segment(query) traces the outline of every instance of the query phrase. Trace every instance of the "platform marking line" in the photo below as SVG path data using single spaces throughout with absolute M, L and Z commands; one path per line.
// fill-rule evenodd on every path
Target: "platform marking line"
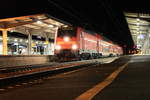
M 101 82 L 92 88 L 88 90 L 76 98 L 75 100 L 90 100 L 100 92 L 107 86 L 113 82 L 115 78 L 119 75 L 119 73 L 123 71 L 123 69 L 130 63 L 128 62 L 126 63 L 120 67 L 111 74 L 102 82 Z

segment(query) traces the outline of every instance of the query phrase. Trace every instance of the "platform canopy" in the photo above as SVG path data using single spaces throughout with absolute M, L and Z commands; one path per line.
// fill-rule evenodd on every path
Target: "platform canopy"
M 148 53 L 149 55 L 150 51 L 150 47 L 149 45 L 150 43 L 150 38 L 149 40 L 150 36 L 150 14 L 142 13 L 128 13 L 126 12 L 125 14 L 127 22 L 128 22 L 128 26 L 130 30 L 132 37 L 136 46 L 136 48 L 141 49 L 143 54 L 147 54 Z
M 69 25 L 69 24 L 61 20 L 55 18 L 51 16 L 44 14 L 35 14 L 37 15 L 32 15 L 17 17 L 12 18 L 0 19 L 0 29 L 8 29 L 10 31 L 21 32 L 19 33 L 27 34 L 26 30 L 30 30 L 31 34 L 34 35 L 38 35 L 42 37 L 45 37 L 46 34 L 44 33 L 49 33 L 48 35 L 50 36 L 47 36 L 53 39 L 54 38 L 54 34 L 57 28 L 63 26 Z
M 30 15 L 17 17 L 2 19 L 0 19 L 0 29 L 2 32 L 2 37 L 3 53 L 1 54 L 6 55 L 7 55 L 8 49 L 7 51 L 8 42 L 7 44 L 8 36 L 7 38 L 8 32 L 8 30 L 11 35 L 11 32 L 18 32 L 22 34 L 24 34 L 28 36 L 28 52 L 29 56 L 31 54 L 32 46 L 32 35 L 37 36 L 44 38 L 45 38 L 45 43 L 49 44 L 49 39 L 51 40 L 55 40 L 56 34 L 59 27 L 65 27 L 70 26 L 70 24 L 58 19 L 48 15 L 49 14 L 37 14 L 33 15 Z M 47 48 L 47 52 L 48 50 L 50 48 Z

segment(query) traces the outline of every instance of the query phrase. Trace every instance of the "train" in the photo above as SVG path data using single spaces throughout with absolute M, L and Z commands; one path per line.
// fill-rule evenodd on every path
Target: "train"
M 123 50 L 121 46 L 118 45 L 107 39 L 103 36 L 99 34 L 85 29 L 81 27 L 69 26 L 71 27 L 67 26 L 69 27 L 60 27 L 58 30 L 55 43 L 55 51 L 54 51 L 58 58 L 69 58 L 86 59 L 94 59 L 102 57 L 114 56 L 118 56 L 123 54 Z

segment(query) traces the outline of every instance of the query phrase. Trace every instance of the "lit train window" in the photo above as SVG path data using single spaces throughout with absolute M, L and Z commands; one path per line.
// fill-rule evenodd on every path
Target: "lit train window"
M 109 48 L 103 48 L 103 52 L 109 52 Z
M 76 36 L 76 30 L 74 29 L 68 30 L 70 29 L 61 29 L 61 27 L 58 31 L 58 37 L 69 36 L 71 37 Z

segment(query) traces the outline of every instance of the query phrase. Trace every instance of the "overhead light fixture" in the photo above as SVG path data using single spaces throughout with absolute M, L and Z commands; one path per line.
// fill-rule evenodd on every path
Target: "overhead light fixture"
M 20 45 L 18 43 L 14 43 L 14 45 Z
M 63 27 L 68 27 L 68 25 L 64 25 Z
M 10 30 L 10 32 L 14 32 L 14 30 Z
M 137 17 L 137 21 L 140 21 L 139 17 L 138 19 Z
M 138 39 L 144 39 L 146 37 L 142 34 L 141 33 L 138 37 Z
M 48 27 L 53 28 L 55 26 L 52 25 L 48 25 Z
M 42 21 L 37 21 L 37 24 L 42 24 Z
M 42 37 L 41 36 L 37 36 L 37 38 L 41 39 Z

